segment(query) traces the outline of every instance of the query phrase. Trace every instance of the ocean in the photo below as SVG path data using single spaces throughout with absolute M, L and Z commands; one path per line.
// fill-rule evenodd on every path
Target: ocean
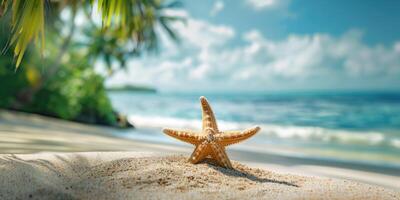
M 125 91 L 109 92 L 110 99 L 117 110 L 128 115 L 128 118 L 138 129 L 116 133 L 123 137 L 175 144 L 180 143 L 160 132 L 163 127 L 168 127 L 186 129 L 201 129 L 201 112 L 199 97 L 203 95 L 207 97 L 215 113 L 220 130 L 241 130 L 256 125 L 261 126 L 261 132 L 252 138 L 238 145 L 233 145 L 232 148 L 238 148 L 255 151 L 302 157 L 308 157 L 333 160 L 341 160 L 355 162 L 365 162 L 380 165 L 389 165 L 400 166 L 400 93 L 388 92 L 282 92 L 260 93 L 142 93 Z

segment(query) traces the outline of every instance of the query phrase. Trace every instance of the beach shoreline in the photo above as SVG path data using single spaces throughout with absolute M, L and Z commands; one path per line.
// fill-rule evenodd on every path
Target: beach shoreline
M 29 114 L 5 111 L 0 111 L 0 153 L 4 156 L 19 154 L 66 152 L 114 152 L 118 151 L 141 152 L 152 152 L 158 155 L 165 155 L 178 154 L 189 155 L 193 149 L 190 145 L 175 145 L 123 138 L 115 136 L 114 132 L 119 130 L 106 127 L 96 126 L 92 126 Z M 336 178 L 361 182 L 374 185 L 379 185 L 391 189 L 400 189 L 400 175 L 397 168 L 383 167 L 368 165 L 360 163 L 358 164 L 325 160 L 301 158 L 256 152 L 233 149 L 228 149 L 228 154 L 232 160 L 238 161 L 247 165 L 273 171 L 277 173 L 294 174 L 304 176 L 310 176 Z

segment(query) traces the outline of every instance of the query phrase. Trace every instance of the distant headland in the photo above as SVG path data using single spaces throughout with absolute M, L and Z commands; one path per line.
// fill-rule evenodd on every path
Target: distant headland
M 157 89 L 148 86 L 136 85 L 123 85 L 119 86 L 111 86 L 106 88 L 107 91 L 127 91 L 140 92 L 157 93 Z

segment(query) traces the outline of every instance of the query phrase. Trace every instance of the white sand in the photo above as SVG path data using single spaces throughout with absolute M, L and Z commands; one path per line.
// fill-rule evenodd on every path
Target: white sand
M 121 198 L 138 196 L 143 197 L 188 197 L 194 195 L 199 198 L 208 195 L 216 199 L 220 194 L 224 197 L 253 197 L 303 199 L 332 197 L 351 199 L 399 199 L 399 194 L 392 191 L 400 191 L 400 172 L 395 169 L 369 167 L 301 159 L 257 152 L 246 152 L 228 148 L 228 154 L 232 159 L 256 168 L 261 168 L 268 171 L 254 170 L 234 163 L 234 166 L 247 174 L 221 169 L 205 164 L 195 166 L 188 163 L 181 157 L 158 157 L 179 153 L 190 154 L 194 147 L 187 145 L 180 146 L 119 138 L 111 134 L 115 129 L 96 126 L 90 126 L 28 114 L 18 113 L 0 110 L 0 154 L 0 180 L 0 199 L 27 199 L 31 195 L 33 199 L 57 199 L 94 198 L 98 199 Z M 334 179 L 303 177 L 310 176 L 339 178 L 360 181 L 372 185 L 367 185 L 344 180 Z M 103 151 L 131 151 L 126 153 L 105 152 Z M 59 152 L 86 152 L 90 153 L 77 153 L 63 154 Z M 154 153 L 134 153 L 145 151 Z M 54 152 L 38 154 L 38 152 Z M 292 183 L 300 187 L 294 187 Z M 375 185 L 386 186 L 384 188 Z
M 194 165 L 187 162 L 184 156 L 175 156 L 159 157 L 153 153 L 136 153 L 120 152 L 94 153 L 54 153 L 18 155 L 1 155 L 0 160 L 0 199 L 161 199 L 225 199 L 229 198 L 238 199 L 356 199 L 400 199 L 400 193 L 379 187 L 349 181 L 323 178 L 316 178 L 285 174 L 280 174 L 269 171 L 251 168 L 233 161 L 234 170 L 229 170 L 215 166 L 209 163 Z

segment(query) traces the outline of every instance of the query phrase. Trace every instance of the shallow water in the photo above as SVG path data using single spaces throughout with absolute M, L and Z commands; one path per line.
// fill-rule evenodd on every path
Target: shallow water
M 123 136 L 165 142 L 175 142 L 161 134 L 160 128 L 167 127 L 201 129 L 201 114 L 199 96 L 203 95 L 207 97 L 214 110 L 221 130 L 229 130 L 242 129 L 257 125 L 261 126 L 262 130 L 257 136 L 239 146 L 259 151 L 268 150 L 272 147 L 280 149 L 279 153 L 285 153 L 333 159 L 345 159 L 354 161 L 371 162 L 384 165 L 400 164 L 400 93 L 378 92 L 333 92 L 329 93 L 307 92 L 279 93 L 213 94 L 167 93 L 152 94 L 148 93 L 120 92 L 110 92 L 110 97 L 116 109 L 129 115 L 129 119 L 139 128 L 135 131 L 130 131 Z

